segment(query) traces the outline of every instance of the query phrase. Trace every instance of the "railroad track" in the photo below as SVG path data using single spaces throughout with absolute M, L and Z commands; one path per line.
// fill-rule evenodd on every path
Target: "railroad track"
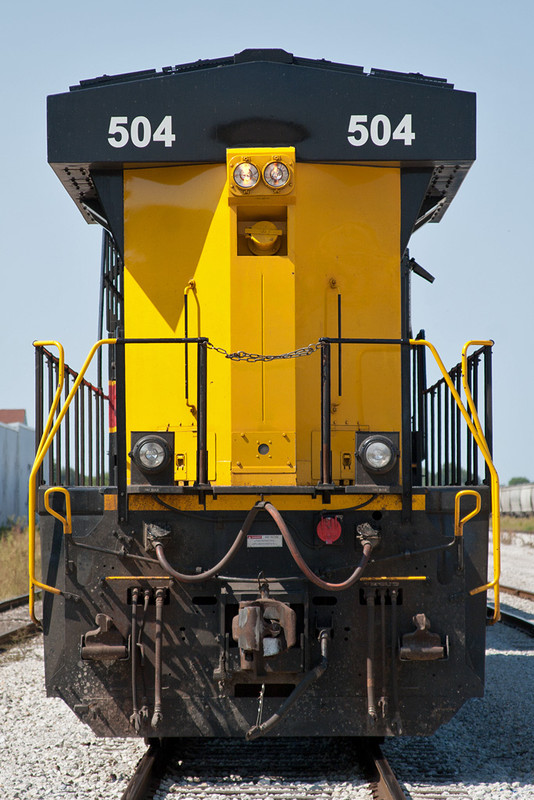
M 25 594 L 12 598 L 0 601 L 0 613 L 25 605 L 28 605 L 29 601 L 29 595 Z
M 520 630 L 530 636 L 534 638 L 534 622 L 526 618 L 519 613 L 515 613 L 509 610 L 503 610 L 501 606 L 501 621 L 505 624 Z M 500 585 L 500 590 L 501 594 L 507 594 L 534 602 L 534 592 Z M 488 609 L 493 610 L 493 605 L 488 602 Z
M 174 797 L 203 798 L 218 797 L 281 800 L 309 800 L 339 797 L 340 788 L 352 789 L 351 796 L 368 797 L 370 789 L 374 800 L 407 800 L 378 743 L 371 739 L 332 739 L 322 738 L 310 740 L 278 738 L 249 743 L 239 740 L 169 740 L 163 745 L 153 741 L 139 764 L 120 800 L 148 800 L 160 785 L 160 778 L 164 774 L 162 786 L 169 800 Z
M 0 648 L 5 648 L 25 638 L 35 635 L 39 632 L 39 627 L 29 620 L 28 615 L 23 613 L 22 608 L 28 605 L 30 595 L 26 594 L 5 600 L 0 601 Z M 21 613 L 16 613 L 17 609 L 21 609 Z
M 534 592 L 526 591 L 528 590 L 518 589 L 500 584 L 500 589 L 501 593 L 508 594 L 524 599 L 534 602 Z

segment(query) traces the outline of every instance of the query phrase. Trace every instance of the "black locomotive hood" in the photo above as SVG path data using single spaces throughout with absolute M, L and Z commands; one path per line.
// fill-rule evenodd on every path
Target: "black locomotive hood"
M 297 57 L 281 49 L 245 50 L 233 56 L 132 73 L 83 80 L 69 92 L 48 97 L 48 160 L 88 221 L 96 221 L 90 207 L 96 196 L 92 174 L 120 173 L 125 166 L 224 162 L 228 146 L 295 146 L 297 161 L 331 163 L 388 164 L 424 175 L 425 199 L 420 221 L 439 221 L 475 158 L 475 127 L 476 99 L 473 93 L 455 90 L 445 79 L 374 69 L 367 74 L 362 67 Z

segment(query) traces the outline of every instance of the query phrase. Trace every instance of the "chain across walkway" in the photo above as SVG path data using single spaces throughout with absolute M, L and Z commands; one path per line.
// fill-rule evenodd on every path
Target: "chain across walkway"
M 323 344 L 322 342 L 317 342 L 284 354 L 272 355 L 265 355 L 253 353 L 248 353 L 244 351 L 238 351 L 230 354 L 226 349 L 219 347 L 208 341 L 206 344 L 207 348 L 213 350 L 218 353 L 224 355 L 224 357 L 234 361 L 259 362 L 269 362 L 277 360 L 286 360 L 308 356 L 321 349 Z

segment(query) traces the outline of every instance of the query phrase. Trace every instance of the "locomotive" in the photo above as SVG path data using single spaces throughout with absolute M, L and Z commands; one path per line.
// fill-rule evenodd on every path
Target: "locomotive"
M 42 588 L 46 687 L 100 736 L 134 737 L 385 736 L 429 734 L 453 716 L 468 698 L 483 694 L 487 590 L 495 590 L 494 622 L 499 617 L 498 478 L 491 457 L 491 340 L 468 341 L 459 365 L 448 372 L 423 332 L 413 336 L 410 317 L 411 275 L 434 279 L 407 251 L 411 233 L 425 223 L 440 221 L 475 158 L 475 96 L 437 78 L 300 58 L 277 49 L 244 51 L 231 57 L 84 81 L 48 99 L 48 160 L 86 221 L 103 226 L 100 335 L 79 373 L 66 366 L 62 346 L 53 340 L 36 342 L 37 455 L 30 480 L 30 596 Z M 42 579 L 33 570 L 35 511 L 41 521 Z M 426 352 L 435 359 L 442 376 L 434 386 L 426 386 Z M 488 523 L 493 513 L 494 577 L 487 578 Z M 97 379 L 90 383 L 87 370 L 96 362 Z

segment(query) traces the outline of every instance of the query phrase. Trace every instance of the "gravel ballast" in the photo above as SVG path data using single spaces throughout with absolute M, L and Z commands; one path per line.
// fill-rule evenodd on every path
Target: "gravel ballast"
M 44 664 L 42 638 L 38 637 L 32 641 L 12 648 L 0 656 L 0 797 L 4 800 L 65 800 L 70 797 L 79 800 L 113 800 L 120 798 L 138 760 L 147 748 L 142 740 L 117 740 L 99 739 L 77 719 L 71 710 L 58 698 L 46 698 L 44 684 Z

